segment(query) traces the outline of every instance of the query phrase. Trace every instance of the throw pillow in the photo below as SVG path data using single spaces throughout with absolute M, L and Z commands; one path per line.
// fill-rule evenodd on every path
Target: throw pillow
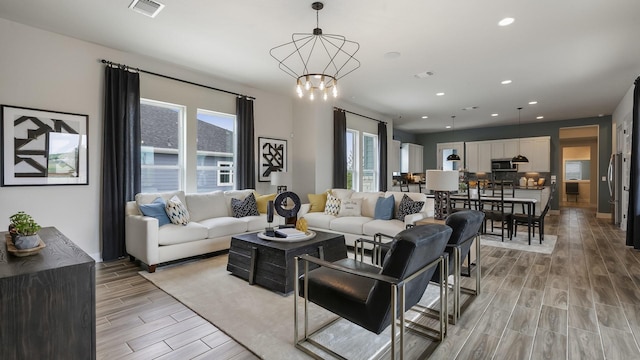
M 399 205 L 397 219 L 404 221 L 405 216 L 408 215 L 417 213 L 421 210 L 424 205 L 424 201 L 414 201 L 407 195 L 405 193 Z
M 346 200 L 342 200 L 340 205 L 340 209 L 338 215 L 339 217 L 354 216 L 361 216 L 362 199 L 348 199 Z
M 310 207 L 309 212 L 324 212 L 325 210 L 325 205 L 327 201 L 327 192 L 320 194 L 308 194 L 309 204 L 310 202 Z
M 239 200 L 235 198 L 232 198 L 231 201 L 232 212 L 234 217 L 239 218 L 249 216 L 259 216 L 259 213 L 257 207 L 256 199 L 253 193 L 249 194 L 244 200 Z
M 389 220 L 393 219 L 395 203 L 394 195 L 387 197 L 379 197 L 376 203 L 375 210 L 374 219 L 379 220 Z
M 275 199 L 276 195 L 274 192 L 273 194 L 263 195 L 256 195 L 255 200 L 256 200 L 257 208 L 258 212 L 263 214 L 268 212 L 267 211 L 267 207 L 268 201 L 272 201 Z
M 324 214 L 329 215 L 337 216 L 339 212 L 340 208 L 341 200 L 338 198 L 329 193 L 327 193 L 327 200 L 325 205 Z
M 159 226 L 162 226 L 171 223 L 171 222 L 165 210 L 166 204 L 162 197 L 157 197 L 152 203 L 140 205 L 139 204 L 139 208 L 143 215 L 151 217 L 158 219 Z
M 166 213 L 171 222 L 172 223 L 178 225 L 187 225 L 190 220 L 189 213 L 187 209 L 177 196 L 174 195 L 171 199 L 167 200 L 165 208 Z

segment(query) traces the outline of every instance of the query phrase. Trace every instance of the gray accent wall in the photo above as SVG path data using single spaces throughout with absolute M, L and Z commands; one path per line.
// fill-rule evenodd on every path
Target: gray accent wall
M 524 137 L 551 136 L 550 162 L 552 175 L 559 175 L 561 171 L 559 128 L 593 125 L 599 125 L 598 172 L 598 177 L 592 181 L 597 181 L 598 190 L 597 213 L 610 213 L 609 194 L 606 182 L 601 181 L 602 176 L 606 176 L 609 158 L 612 152 L 612 117 L 608 116 L 566 120 L 541 122 L 521 124 L 520 130 L 517 125 L 514 125 L 460 130 L 456 129 L 454 138 L 452 131 L 435 133 L 419 134 L 415 136 L 416 143 L 424 146 L 424 169 L 433 169 L 437 168 L 437 143 L 481 141 Z M 558 191 L 551 205 L 551 209 L 559 209 L 559 198 Z M 398 131 L 394 130 L 394 139 Z

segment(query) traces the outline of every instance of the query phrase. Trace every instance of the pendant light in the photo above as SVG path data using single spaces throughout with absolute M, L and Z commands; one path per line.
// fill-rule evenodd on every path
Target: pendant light
M 461 159 L 458 154 L 454 153 L 453 153 L 449 155 L 448 156 L 446 160 L 449 161 L 461 161 Z M 455 141 L 455 116 L 452 116 L 452 123 L 453 137 Z
M 521 119 L 520 114 L 522 107 L 518 107 L 519 122 L 518 125 L 518 155 L 512 158 L 511 162 L 515 164 L 525 163 L 529 162 L 528 158 L 521 154 L 520 151 L 520 136 L 521 134 L 520 129 L 520 125 Z

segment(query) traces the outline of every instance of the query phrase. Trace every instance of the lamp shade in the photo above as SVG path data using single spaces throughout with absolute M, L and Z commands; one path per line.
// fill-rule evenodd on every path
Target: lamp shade
M 428 170 L 426 172 L 426 188 L 430 190 L 439 191 L 454 191 L 458 190 L 459 176 L 459 171 Z
M 288 172 L 271 172 L 270 179 L 271 185 L 280 186 L 285 186 L 289 185 L 290 178 Z

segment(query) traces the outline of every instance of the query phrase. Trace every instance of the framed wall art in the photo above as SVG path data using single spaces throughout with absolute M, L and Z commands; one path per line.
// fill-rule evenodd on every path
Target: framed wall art
M 2 186 L 68 185 L 88 185 L 88 115 L 59 112 L 53 111 L 2 105 L 0 112 L 2 120 L 1 133 L 3 153 L 1 158 L 2 164 Z
M 258 182 L 269 182 L 271 173 L 280 171 L 285 173 L 287 170 L 287 141 L 285 140 L 259 137 L 259 173 Z

